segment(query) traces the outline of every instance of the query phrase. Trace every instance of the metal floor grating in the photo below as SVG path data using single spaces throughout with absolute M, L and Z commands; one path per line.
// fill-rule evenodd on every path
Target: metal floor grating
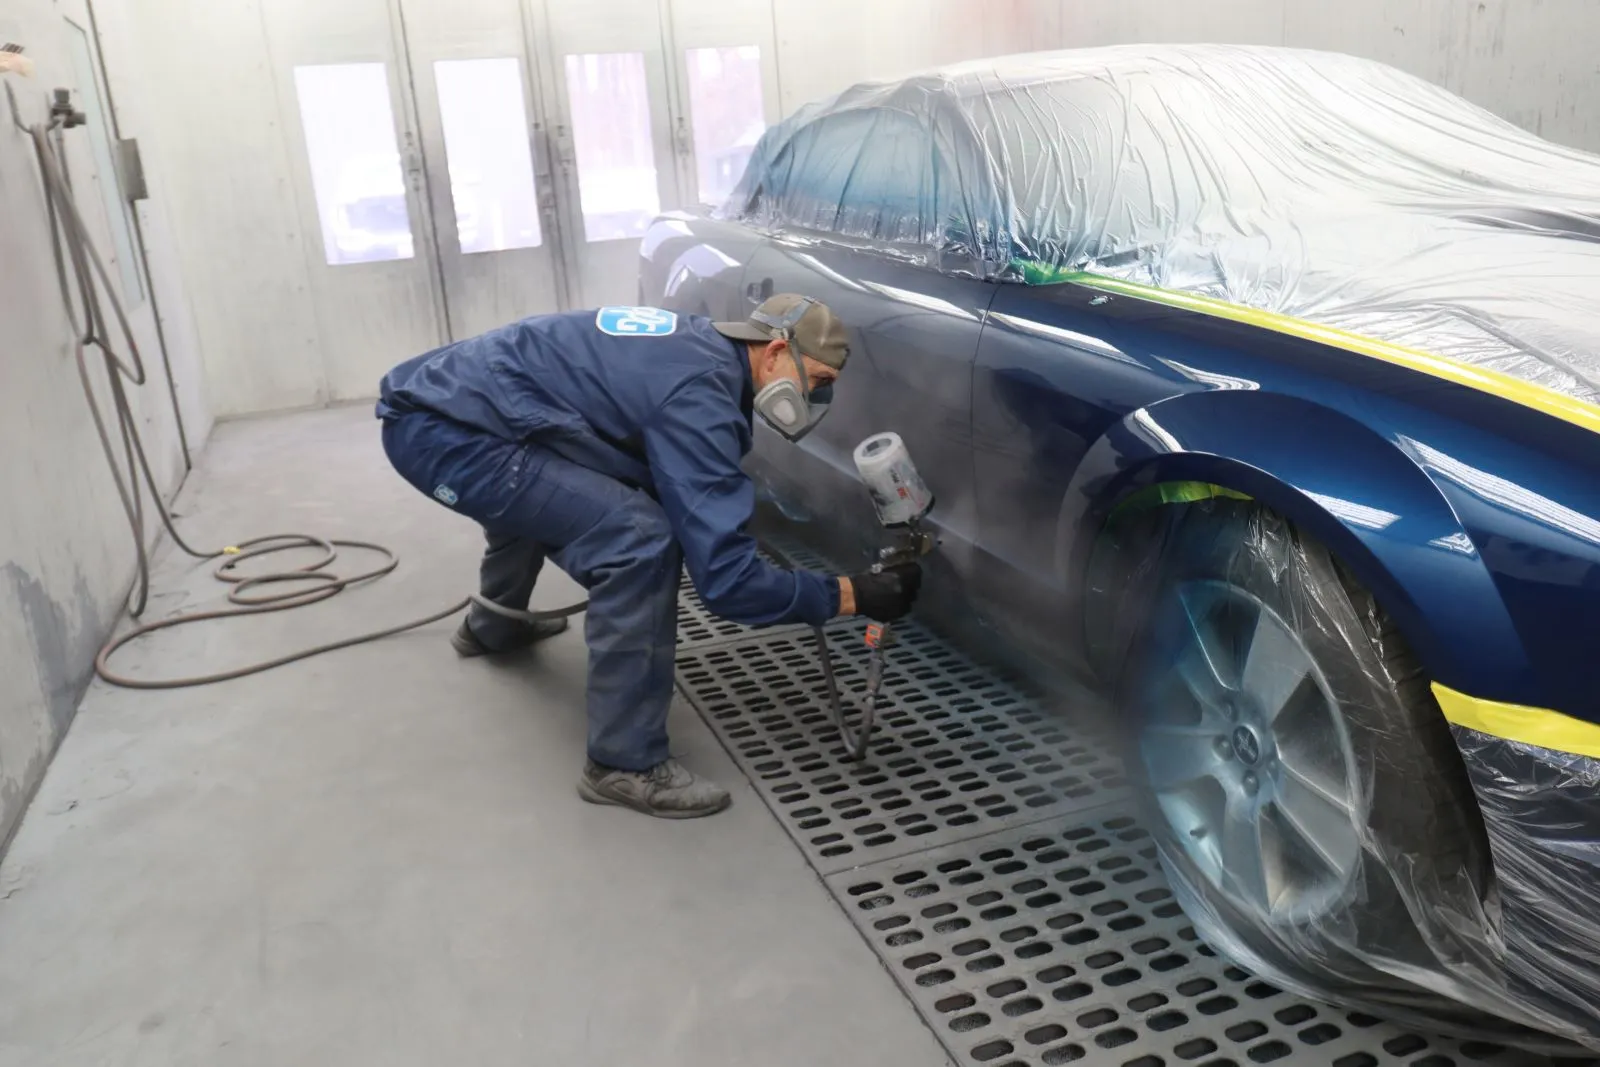
M 811 633 L 806 627 L 752 630 L 710 620 L 697 600 L 685 599 L 690 626 L 678 654 L 680 685 L 961 1067 L 1034 1067 L 1078 1062 L 1095 1067 L 1245 1067 L 1273 1062 L 1342 1067 L 1551 1067 L 1551 1060 L 1490 1045 L 1419 1035 L 1370 1016 L 1303 1001 L 1220 959 L 1199 940 L 1167 887 L 1150 840 L 1131 813 L 1131 798 L 1111 746 L 1086 731 L 1095 714 L 1068 723 L 1026 686 L 988 672 L 920 626 L 903 627 L 889 656 L 880 731 L 865 762 L 848 763 L 830 717 Z M 859 623 L 844 621 L 827 630 L 842 691 L 859 692 L 865 663 Z
M 1366 1015 L 1302 1001 L 1220 959 L 1198 939 L 1164 881 L 1150 837 L 1120 804 L 1086 811 L 833 875 L 826 882 L 959 1064 L 1018 1067 L 1086 1062 L 1107 1067 L 1236 1067 L 1277 1062 L 1345 1067 L 1470 1067 L 1475 1064 L 1524 1065 L 1549 1062 L 1486 1044 L 1423 1037 Z
M 865 762 L 848 762 L 826 701 L 824 682 L 810 631 L 680 652 L 678 681 L 816 867 L 826 873 L 1032 821 L 1088 803 L 1103 803 L 1121 793 L 1122 766 L 1105 745 L 1074 733 L 1023 690 L 986 673 L 929 632 L 913 625 L 900 630 L 888 659 L 878 729 Z M 829 631 L 839 683 L 844 693 L 860 692 L 864 684 L 860 626 L 842 625 Z
M 696 648 L 783 632 L 806 631 L 805 627 L 795 624 L 759 629 L 722 619 L 710 613 L 705 607 L 686 572 L 680 579 L 680 596 L 677 612 L 679 649 Z M 782 552 L 800 566 L 827 572 L 835 570 L 828 562 L 814 553 L 785 543 Z M 765 553 L 770 560 L 771 554 Z

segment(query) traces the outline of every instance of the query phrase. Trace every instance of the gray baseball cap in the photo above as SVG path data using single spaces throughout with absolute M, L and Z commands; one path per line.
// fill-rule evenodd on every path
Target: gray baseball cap
M 846 331 L 842 322 L 825 304 L 805 296 L 785 293 L 772 296 L 759 305 L 745 322 L 716 322 L 712 324 L 720 334 L 735 340 L 758 343 L 780 339 L 789 340 L 801 354 L 836 369 L 842 369 L 849 356 Z

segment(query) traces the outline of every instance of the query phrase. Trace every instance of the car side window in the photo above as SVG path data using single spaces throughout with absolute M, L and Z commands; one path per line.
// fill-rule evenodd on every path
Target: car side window
M 934 137 L 924 120 L 899 112 L 873 107 L 835 115 L 801 127 L 778 155 L 759 194 L 758 213 L 771 223 L 892 244 L 936 244 L 942 242 L 946 211 L 941 195 L 951 187 Z

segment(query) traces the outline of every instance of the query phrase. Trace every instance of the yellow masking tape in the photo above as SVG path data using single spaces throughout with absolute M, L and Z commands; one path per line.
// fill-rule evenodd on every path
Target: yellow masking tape
M 1416 349 L 1277 313 L 1200 295 L 1165 289 L 1084 272 L 1061 274 L 1060 280 L 1223 318 L 1334 346 L 1495 395 L 1595 432 L 1600 432 L 1600 406 L 1499 372 Z
M 1555 711 L 1503 703 L 1471 697 L 1434 682 L 1432 687 L 1447 721 L 1487 735 L 1537 746 L 1556 751 L 1600 758 L 1600 725 L 1577 719 Z

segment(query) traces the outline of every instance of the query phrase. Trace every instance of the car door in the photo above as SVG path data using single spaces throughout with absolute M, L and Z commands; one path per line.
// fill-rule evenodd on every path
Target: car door
M 984 315 L 995 286 L 901 264 L 877 254 L 774 239 L 759 248 L 744 273 L 746 309 L 776 292 L 793 292 L 822 300 L 840 317 L 851 333 L 851 358 L 836 387 L 831 411 L 815 430 L 796 444 L 758 425 L 754 474 L 767 481 L 799 517 L 829 528 L 817 530 L 821 540 L 855 552 L 885 542 L 853 464 L 854 447 L 872 434 L 891 430 L 901 436 L 937 501 L 928 523 L 943 543 L 935 567 L 962 575 L 968 571 L 977 524 L 972 463 L 972 374 Z

